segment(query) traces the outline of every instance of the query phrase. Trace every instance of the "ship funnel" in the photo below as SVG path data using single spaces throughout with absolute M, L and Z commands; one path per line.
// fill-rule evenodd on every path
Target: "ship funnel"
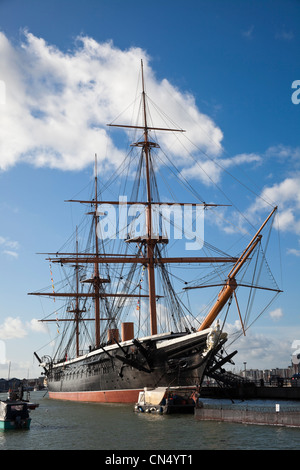
M 108 344 L 117 344 L 118 341 L 119 343 L 119 330 L 117 329 L 109 329 L 108 332 Z
M 132 322 L 123 322 L 121 326 L 122 341 L 126 341 L 130 340 L 134 338 L 134 323 Z

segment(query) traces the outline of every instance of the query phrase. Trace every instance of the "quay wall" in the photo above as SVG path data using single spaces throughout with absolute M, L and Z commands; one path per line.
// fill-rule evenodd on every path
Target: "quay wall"
M 219 408 L 195 408 L 194 413 L 195 418 L 199 420 L 211 420 L 227 422 L 232 422 L 248 424 L 271 425 L 285 426 L 296 427 L 300 427 L 300 412 L 296 411 L 273 412 L 269 411 L 265 412 L 252 410 L 225 409 Z

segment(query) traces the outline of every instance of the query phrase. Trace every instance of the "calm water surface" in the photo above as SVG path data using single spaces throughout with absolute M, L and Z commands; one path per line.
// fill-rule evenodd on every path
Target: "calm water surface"
M 0 450 L 158 450 L 175 450 L 179 451 L 202 450 L 298 450 L 300 446 L 300 429 L 271 426 L 248 425 L 232 423 L 212 422 L 202 422 L 195 419 L 193 415 L 170 415 L 138 414 L 133 411 L 133 405 L 99 404 L 81 403 L 51 400 L 41 392 L 31 392 L 31 400 L 39 403 L 39 408 L 31 412 L 32 421 L 30 430 L 18 431 L 0 432 Z M 252 402 L 249 406 L 264 406 L 266 402 Z M 287 403 L 300 409 L 300 404 L 293 402 Z

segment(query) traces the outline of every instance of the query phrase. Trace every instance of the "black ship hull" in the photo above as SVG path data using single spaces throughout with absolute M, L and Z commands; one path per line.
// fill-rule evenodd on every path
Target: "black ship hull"
M 47 375 L 49 398 L 79 401 L 100 402 L 137 403 L 139 392 L 146 388 L 186 386 L 200 386 L 207 366 L 220 346 L 226 339 L 226 334 L 215 333 L 209 329 L 204 331 L 190 334 L 169 334 L 128 341 L 97 349 L 84 356 L 57 364 L 51 364 Z

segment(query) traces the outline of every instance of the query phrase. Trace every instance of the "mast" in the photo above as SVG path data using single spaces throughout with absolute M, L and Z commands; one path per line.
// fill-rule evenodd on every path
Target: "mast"
M 93 283 L 95 298 L 94 296 L 95 314 L 95 348 L 99 347 L 100 343 L 100 309 L 99 288 L 100 284 L 99 273 L 99 265 L 96 261 L 94 264 L 94 279 Z M 95 240 L 95 252 L 96 258 L 99 257 L 99 252 L 97 230 L 98 217 L 97 214 L 97 160 L 97 156 L 95 153 L 95 187 L 94 218 Z
M 150 143 L 148 139 L 148 129 L 147 120 L 146 101 L 143 68 L 143 62 L 141 59 L 142 85 L 142 93 L 144 116 L 144 139 L 142 152 L 144 151 L 146 171 L 147 195 L 147 241 L 146 239 L 147 247 L 147 256 L 149 260 L 147 267 L 148 272 L 149 294 L 150 325 L 151 335 L 157 334 L 157 317 L 156 308 L 155 285 L 154 258 L 154 252 L 156 240 L 152 239 L 152 203 L 150 177 Z
M 70 313 L 74 313 L 75 331 L 75 339 L 76 355 L 78 358 L 80 354 L 79 351 L 79 333 L 80 313 L 81 313 L 85 311 L 85 309 L 81 310 L 79 307 L 79 300 L 80 296 L 79 291 L 79 262 L 78 243 L 77 226 L 76 228 L 76 255 L 75 270 L 76 284 L 75 307 L 74 309 L 68 309 L 69 314 Z M 64 320 L 59 319 L 59 321 L 71 321 L 68 319 L 62 319 Z
M 76 352 L 77 358 L 79 355 L 79 297 L 76 297 L 76 307 L 75 312 L 76 332 Z M 78 294 L 79 290 L 79 266 L 77 261 L 75 269 L 76 269 L 76 291 Z M 78 239 L 77 226 L 76 228 L 76 251 L 78 255 Z

